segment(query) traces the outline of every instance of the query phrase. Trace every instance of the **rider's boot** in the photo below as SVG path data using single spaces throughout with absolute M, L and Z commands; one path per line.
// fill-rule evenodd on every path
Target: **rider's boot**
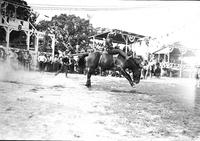
M 130 59 L 131 57 L 132 59 L 132 55 L 130 56 L 126 56 L 125 60 L 126 58 L 126 61 Z

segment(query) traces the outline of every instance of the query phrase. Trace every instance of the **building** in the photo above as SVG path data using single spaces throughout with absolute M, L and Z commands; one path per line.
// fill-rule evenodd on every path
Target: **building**
M 33 65 L 36 66 L 37 62 L 38 49 L 43 45 L 44 41 L 45 33 L 37 31 L 35 27 L 29 22 L 29 17 L 31 16 L 25 14 L 27 10 L 31 10 L 30 7 L 22 5 L 15 3 L 7 2 L 9 1 L 0 0 L 0 47 L 4 49 L 7 54 L 10 49 L 19 50 L 27 50 L 31 53 L 33 60 Z M 55 37 L 56 36 L 52 34 L 48 34 L 48 35 L 51 39 L 50 45 L 51 51 L 52 56 L 54 57 Z
M 106 40 L 108 34 L 111 32 L 115 32 L 116 34 L 116 35 L 113 39 L 113 45 L 115 46 L 119 46 L 119 48 L 123 50 L 127 53 L 129 51 L 139 52 L 140 51 L 136 50 L 135 45 L 136 43 L 145 41 L 145 39 L 149 38 L 149 37 L 142 35 L 137 34 L 128 32 L 115 29 L 112 29 L 114 30 L 103 32 L 105 33 L 98 34 L 90 37 L 91 41 L 92 39 L 93 44 L 93 48 L 97 46 L 100 46 L 101 49 L 103 45 L 104 47 L 105 42 L 105 38 Z

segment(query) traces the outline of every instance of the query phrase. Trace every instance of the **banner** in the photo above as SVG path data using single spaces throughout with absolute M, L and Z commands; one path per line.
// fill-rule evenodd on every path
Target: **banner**
M 174 47 L 169 47 L 169 53 L 171 53 L 173 51 Z
M 128 38 L 130 42 L 134 42 L 135 40 L 135 36 L 131 35 L 128 35 Z

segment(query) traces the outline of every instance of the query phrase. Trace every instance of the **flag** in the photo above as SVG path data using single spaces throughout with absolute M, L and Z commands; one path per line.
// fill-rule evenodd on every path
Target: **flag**
M 47 18 L 49 18 L 49 16 L 45 15 L 43 15 Z
M 90 20 L 91 19 L 91 15 L 87 14 L 87 18 Z

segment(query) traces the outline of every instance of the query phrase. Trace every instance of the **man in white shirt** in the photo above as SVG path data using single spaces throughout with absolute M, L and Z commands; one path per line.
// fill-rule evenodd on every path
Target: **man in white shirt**
M 38 57 L 39 69 L 40 71 L 44 71 L 45 67 L 45 62 L 46 64 L 47 59 L 44 54 L 45 53 L 40 53 L 40 55 Z

